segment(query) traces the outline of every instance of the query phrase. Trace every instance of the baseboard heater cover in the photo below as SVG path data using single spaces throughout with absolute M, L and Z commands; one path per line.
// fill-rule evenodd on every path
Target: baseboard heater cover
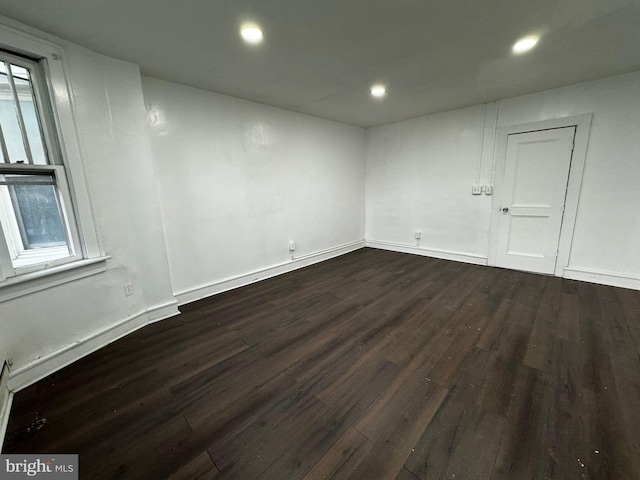
M 11 404 L 11 394 L 8 389 L 9 366 L 3 356 L 2 358 L 0 368 L 0 451 L 1 451 L 8 423 Z

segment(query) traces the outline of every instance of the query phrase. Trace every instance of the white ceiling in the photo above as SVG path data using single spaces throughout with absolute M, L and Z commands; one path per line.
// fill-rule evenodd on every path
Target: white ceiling
M 140 64 L 143 74 L 312 115 L 366 127 L 500 99 L 640 69 L 640 0 L 206 0 L 0 0 L 0 13 L 101 53 Z M 247 46 L 238 34 L 240 23 L 252 21 L 261 25 L 266 40 L 259 46 Z M 517 57 L 511 53 L 511 46 L 518 38 L 530 34 L 539 34 L 541 39 L 535 50 Z M 380 101 L 370 97 L 369 87 L 377 82 L 388 84 L 388 95 Z

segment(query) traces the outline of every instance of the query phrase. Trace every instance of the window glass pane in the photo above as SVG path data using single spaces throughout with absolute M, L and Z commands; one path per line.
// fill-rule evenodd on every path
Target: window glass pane
M 11 64 L 11 70 L 18 95 L 19 102 L 22 115 L 34 164 L 48 164 L 43 144 L 40 124 L 35 104 L 30 74 L 28 70 L 22 67 Z
M 20 161 L 28 163 L 27 155 L 24 146 L 21 131 L 16 114 L 15 105 L 7 75 L 6 64 L 0 61 L 0 124 L 11 163 L 16 163 Z
M 27 248 L 37 248 L 55 245 L 66 245 L 66 237 L 60 213 L 58 208 L 55 189 L 52 185 L 15 185 L 13 189 L 14 197 L 14 207 L 20 216 L 20 221 L 24 228 L 24 240 Z
M 50 175 L 22 174 L 6 174 L 0 176 L 0 218 L 7 243 L 9 247 L 14 268 L 40 263 L 70 256 L 67 227 L 61 209 L 54 176 Z

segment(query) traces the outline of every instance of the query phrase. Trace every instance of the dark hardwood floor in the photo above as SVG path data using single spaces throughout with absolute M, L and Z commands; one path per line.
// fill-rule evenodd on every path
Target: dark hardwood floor
M 139 330 L 15 395 L 4 452 L 79 453 L 81 478 L 184 479 L 402 479 L 640 479 L 640 292 L 518 272 L 369 249 L 364 249 L 332 260 L 185 306 L 181 315 Z M 40 429 L 29 428 L 38 417 L 47 419 Z

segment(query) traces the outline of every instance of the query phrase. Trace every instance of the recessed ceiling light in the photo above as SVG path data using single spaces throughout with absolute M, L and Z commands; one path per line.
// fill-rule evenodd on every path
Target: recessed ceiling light
M 519 40 L 513 45 L 512 50 L 514 53 L 518 54 L 526 52 L 530 50 L 537 44 L 538 40 L 538 36 L 529 36 L 523 38 Z
M 261 42 L 263 38 L 263 34 L 261 30 L 257 25 L 253 24 L 244 24 L 241 29 L 241 35 L 245 41 L 252 44 L 256 44 Z
M 383 85 L 375 85 L 371 87 L 371 95 L 378 98 L 384 97 L 386 93 L 386 87 Z

